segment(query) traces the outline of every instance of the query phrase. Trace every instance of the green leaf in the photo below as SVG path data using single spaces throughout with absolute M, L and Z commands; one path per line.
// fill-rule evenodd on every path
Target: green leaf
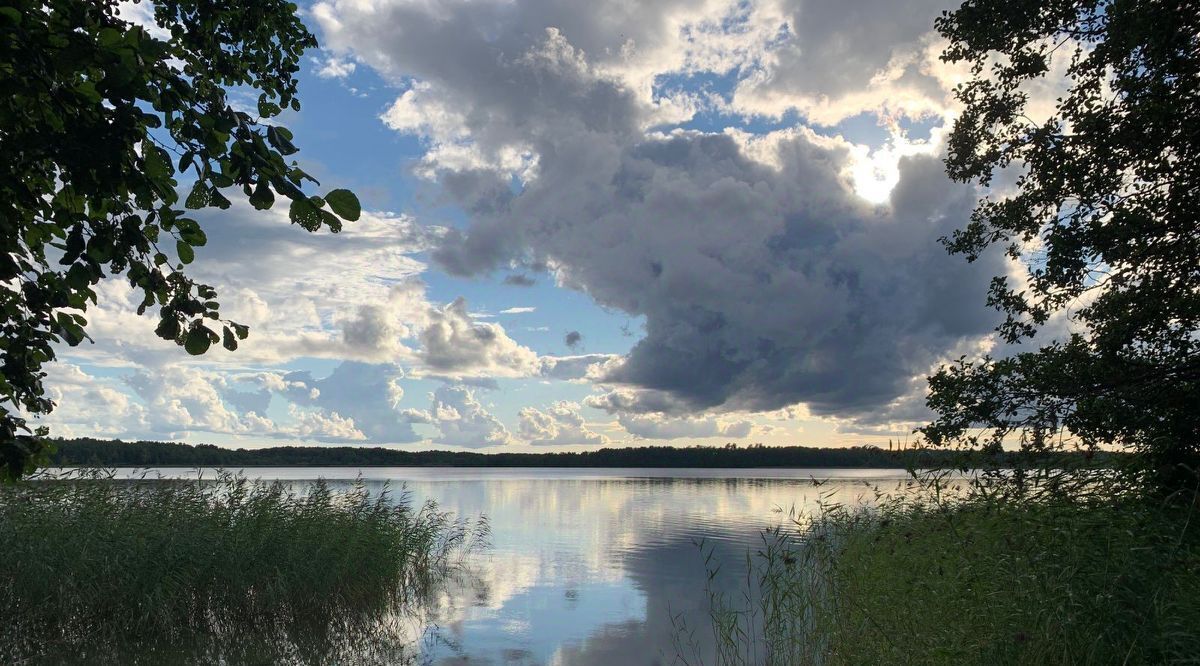
M 73 263 L 67 273 L 67 282 L 70 287 L 75 290 L 81 290 L 89 286 L 92 280 L 92 273 L 84 263 Z
M 161 338 L 169 340 L 176 340 L 179 334 L 179 322 L 172 316 L 163 317 L 154 332 Z
M 212 203 L 222 210 L 229 209 L 232 202 L 216 189 L 213 189 L 211 193 Z
M 321 212 L 308 198 L 293 200 L 289 208 L 289 218 L 292 223 L 296 224 L 309 231 L 316 231 L 320 226 L 322 221 Z
M 188 331 L 184 344 L 185 350 L 192 355 L 202 355 L 208 350 L 211 344 L 210 331 L 206 328 L 202 326 L 198 326 Z
M 81 325 L 70 315 L 60 311 L 56 316 L 56 320 L 65 341 L 71 346 L 76 346 L 85 339 L 86 335 Z
M 285 178 L 276 177 L 271 179 L 271 184 L 276 192 L 293 200 L 303 199 L 306 198 L 303 192 L 294 184 Z
M 281 155 L 290 155 L 299 151 L 291 142 L 292 134 L 286 128 L 273 126 L 267 127 L 267 138 L 271 145 L 278 150 Z
M 193 247 L 181 239 L 176 245 L 177 253 L 180 263 L 189 264 L 193 262 L 195 257 Z
M 273 117 L 279 114 L 281 111 L 280 107 L 276 104 L 267 99 L 265 95 L 260 95 L 257 106 L 260 117 L 267 118 Z
M 335 213 L 344 220 L 350 221 L 354 221 L 358 220 L 361 214 L 361 208 L 357 196 L 347 189 L 336 189 L 331 191 L 324 197 L 326 202 Z
M 114 249 L 111 236 L 98 234 L 94 236 L 88 241 L 86 253 L 88 257 L 97 263 L 102 264 L 107 263 L 112 260 Z
M 258 210 L 263 210 L 271 208 L 274 202 L 274 195 L 265 179 L 260 179 L 253 193 L 249 198 L 250 203 Z
M 157 180 L 162 180 L 170 178 L 173 173 L 173 166 L 166 152 L 156 146 L 150 145 L 147 142 L 144 147 L 143 163 L 146 175 L 152 179 Z
M 236 351 L 238 346 L 238 342 L 233 332 L 228 326 L 223 329 L 223 347 L 229 351 Z
M 205 185 L 203 181 L 197 181 L 185 201 L 185 208 L 193 210 L 203 208 L 210 204 L 211 198 L 209 188 Z
M 205 233 L 197 222 L 189 218 L 179 218 L 178 223 L 180 238 L 189 244 L 195 247 L 204 246 L 207 242 L 207 237 Z
M 66 251 L 61 263 L 68 264 L 74 262 L 82 253 L 85 249 L 85 241 L 83 235 L 83 229 L 82 225 L 75 225 L 68 234 L 66 246 Z
M 334 233 L 339 233 L 342 229 L 342 221 L 335 215 L 322 209 L 320 212 L 323 223 Z

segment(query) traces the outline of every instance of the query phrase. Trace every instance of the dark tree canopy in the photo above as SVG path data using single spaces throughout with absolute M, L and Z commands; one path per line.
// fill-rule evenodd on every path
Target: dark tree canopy
M 121 19 L 110 0 L 1 0 L 0 9 L 0 245 L 0 476 L 19 476 L 45 455 L 46 442 L 31 431 L 22 414 L 45 414 L 55 407 L 43 392 L 44 365 L 55 358 L 55 343 L 78 344 L 87 337 L 84 311 L 97 300 L 93 287 L 106 276 L 121 276 L 144 296 L 138 313 L 157 308 L 157 334 L 199 355 L 218 342 L 232 351 L 247 334 L 246 327 L 220 317 L 214 289 L 189 279 L 183 270 L 206 240 L 204 230 L 185 210 L 232 205 L 224 191 L 238 187 L 256 209 L 270 208 L 279 194 L 290 201 L 290 220 L 311 232 L 325 226 L 333 232 L 360 215 L 358 199 L 347 190 L 333 190 L 321 198 L 303 193 L 303 181 L 317 182 L 287 158 L 297 152 L 288 129 L 268 120 L 287 108 L 298 109 L 296 74 L 302 53 L 317 42 L 296 16 L 297 5 L 281 0 L 155 0 L 153 31 Z M 227 92 L 237 88 L 258 94 L 254 113 L 236 109 Z
M 1002 439 L 1019 433 L 1028 448 L 1052 447 L 1063 434 L 1083 446 L 1115 444 L 1141 453 L 1143 479 L 1163 488 L 1185 482 L 1200 450 L 1200 195 L 1200 2 L 1161 0 L 970 0 L 937 21 L 938 31 L 951 42 L 942 59 L 971 65 L 973 77 L 956 91 L 965 108 L 950 134 L 947 169 L 953 179 L 989 184 L 1005 168 L 1020 174 L 1012 193 L 989 197 L 979 204 L 968 226 L 944 241 L 950 250 L 973 260 L 990 246 L 999 245 L 1027 267 L 1027 280 L 1017 283 L 995 277 L 988 301 L 1008 315 L 999 332 L 1009 344 L 1028 339 L 1058 313 L 1070 316 L 1076 332 L 1036 350 L 979 362 L 961 361 L 931 376 L 929 404 L 939 416 L 922 431 L 935 443 L 957 442 L 996 447 Z M 1067 88 L 1050 120 L 1028 118 L 1028 84 L 1048 75 L 1053 65 L 1066 68 Z

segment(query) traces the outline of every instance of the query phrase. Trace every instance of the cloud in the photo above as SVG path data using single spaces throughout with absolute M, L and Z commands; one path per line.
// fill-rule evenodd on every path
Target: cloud
M 606 366 L 616 362 L 621 357 L 611 354 L 586 354 L 582 355 L 558 357 L 552 356 L 543 356 L 539 358 L 538 376 L 561 380 L 572 380 L 595 379 L 601 376 Z
M 536 281 L 524 274 L 513 274 L 506 276 L 503 280 L 503 284 L 512 286 L 525 287 L 531 287 L 535 285 Z
M 355 62 L 334 56 L 330 56 L 325 58 L 313 58 L 313 62 L 317 66 L 316 73 L 318 77 L 328 79 L 340 79 L 348 77 L 355 72 L 357 66 Z
M 580 345 L 583 338 L 582 334 L 577 331 L 570 331 L 565 335 L 564 344 L 568 347 L 573 349 Z
M 343 443 L 348 442 L 356 442 L 366 440 L 367 436 L 355 426 L 353 419 L 345 418 L 334 412 L 326 413 L 318 411 L 300 409 L 294 405 L 290 405 L 289 412 L 296 424 L 295 433 L 302 439 L 314 439 L 319 441 Z
M 602 445 L 608 443 L 608 438 L 587 429 L 583 417 L 579 414 L 580 404 L 572 402 L 560 401 L 551 405 L 544 411 L 531 407 L 520 409 L 518 432 L 531 445 Z
M 896 156 L 896 186 L 883 207 L 866 201 L 852 188 L 856 146 L 797 126 L 754 136 L 739 132 L 654 131 L 662 110 L 598 42 L 597 26 L 559 19 L 555 3 L 515 2 L 474 14 L 455 3 L 439 4 L 436 20 L 420 5 L 378 4 L 368 18 L 351 4 L 324 5 L 327 32 L 385 74 L 416 76 L 423 84 L 413 97 L 429 96 L 426 113 L 402 129 L 434 138 L 468 137 L 480 160 L 469 164 L 442 160 L 435 149 L 428 153 L 444 188 L 470 215 L 470 227 L 443 235 L 433 257 L 453 274 L 476 275 L 523 262 L 550 266 L 560 285 L 584 291 L 604 307 L 644 317 L 646 334 L 620 364 L 611 364 L 599 380 L 628 389 L 640 414 L 653 402 L 675 414 L 707 410 L 760 411 L 804 402 L 815 415 L 864 416 L 894 400 L 950 349 L 990 334 L 996 315 L 984 305 L 988 279 L 1002 270 L 1002 260 L 990 255 L 971 265 L 947 255 L 936 239 L 964 225 L 979 193 L 947 181 L 937 155 Z M 815 93 L 853 90 L 871 72 L 921 41 L 919 10 L 859 2 L 844 16 L 807 2 L 801 10 L 773 4 L 780 16 L 821 18 L 796 34 L 814 44 L 836 45 L 840 35 L 821 36 L 821 22 L 879 41 L 848 67 L 847 82 L 816 73 L 798 84 Z M 633 12 L 657 30 L 677 19 L 672 6 Z M 536 170 L 506 166 L 500 154 L 519 147 L 537 161 Z M 872 31 L 854 24 L 868 13 L 879 24 L 895 13 L 903 24 Z M 432 51 L 423 54 L 404 37 L 426 28 L 434 33 L 418 40 Z M 650 43 L 670 43 L 670 37 L 633 28 Z
M 130 437 L 149 433 L 149 414 L 144 406 L 111 381 L 86 373 L 78 366 L 66 363 L 57 363 L 46 366 L 47 397 L 55 403 L 56 409 L 51 415 L 37 420 L 37 424 L 50 426 L 54 435 L 67 436 Z
M 270 420 L 254 412 L 240 413 L 230 408 L 221 395 L 221 378 L 213 373 L 182 365 L 169 365 L 156 368 L 152 371 L 141 370 L 124 378 L 125 382 L 145 404 L 144 417 L 147 433 L 170 436 L 196 431 L 229 434 L 248 434 L 273 432 L 276 428 Z
M 531 313 L 536 311 L 536 307 L 511 307 L 500 311 L 500 314 L 520 314 Z
M 741 420 L 729 423 L 724 423 L 714 417 L 666 417 L 656 414 L 619 414 L 618 421 L 625 430 L 638 437 L 650 439 L 667 439 L 716 437 L 743 438 L 749 436 L 754 425 L 749 420 Z
M 282 206 L 260 213 L 239 199 L 229 211 L 197 211 L 209 239 L 189 274 L 220 289 L 221 314 L 251 326 L 251 336 L 234 355 L 219 349 L 195 360 L 153 335 L 154 320 L 133 314 L 141 298 L 119 279 L 99 285 L 100 304 L 87 313 L 96 343 L 62 351 L 75 370 L 52 375 L 48 383 L 63 403 L 53 421 L 62 432 L 169 434 L 201 431 L 336 441 L 415 442 L 414 425 L 426 425 L 445 442 L 505 442 L 513 435 L 479 403 L 473 388 L 496 387 L 498 378 L 593 382 L 599 392 L 585 400 L 645 436 L 735 436 L 751 427 L 731 414 L 803 407 L 803 413 L 832 419 L 843 432 L 897 427 L 920 414 L 921 377 L 943 358 L 984 348 L 996 315 L 983 306 L 988 278 L 1008 268 L 990 254 L 972 266 L 945 254 L 935 239 L 964 224 L 979 192 L 947 182 L 938 157 L 941 128 L 925 144 L 904 138 L 898 118 L 939 122 L 954 113 L 947 92 L 963 73 L 939 62 L 931 23 L 945 1 L 667 0 L 656 2 L 534 0 L 339 0 L 315 4 L 310 11 L 326 47 L 314 62 L 316 76 L 339 80 L 370 67 L 395 93 L 370 121 L 415 138 L 422 151 L 412 170 L 438 201 L 458 208 L 466 220 L 450 229 L 420 224 L 410 216 L 372 209 L 338 235 L 295 230 Z M 645 334 L 626 355 L 542 356 L 449 295 L 433 297 L 422 277 L 431 264 L 460 277 L 502 272 L 504 284 L 531 287 L 540 274 L 640 323 Z M 584 436 L 554 406 L 527 411 L 511 428 L 532 441 Z M 865 113 L 892 130 L 888 144 L 872 148 L 829 135 L 828 125 Z M 447 381 L 428 411 L 401 402 L 406 377 Z M 325 378 L 288 370 L 313 365 L 335 369 Z M 1049 76 L 1037 99 L 1054 100 Z M 583 338 L 574 330 L 563 341 L 574 350 Z M 144 9 L 131 8 L 131 19 L 148 20 Z
M 434 393 L 430 410 L 425 417 L 426 421 L 438 429 L 439 435 L 434 439 L 435 443 L 473 448 L 503 445 L 511 442 L 512 438 L 506 427 L 480 404 L 471 389 L 463 386 L 447 386 L 439 387 Z
M 943 68 L 937 56 L 941 51 L 932 22 L 943 11 L 958 4 L 947 0 L 916 0 L 899 4 L 888 0 L 856 0 L 834 3 L 811 0 L 783 0 L 760 4 L 755 21 L 782 26 L 780 34 L 748 63 L 732 94 L 728 106 L 740 113 L 778 117 L 790 110 L 799 110 L 809 121 L 828 126 L 865 111 L 909 116 L 944 115 L 950 106 L 950 88 L 941 75 Z
M 307 420 L 307 426 L 311 431 L 327 438 L 339 437 L 345 440 L 361 440 L 376 443 L 402 443 L 419 441 L 421 437 L 413 430 L 411 421 L 400 404 L 404 394 L 400 381 L 405 374 L 398 366 L 387 364 L 369 364 L 347 361 L 338 365 L 329 376 L 315 380 L 309 372 L 292 372 L 281 377 L 274 389 L 298 407 L 291 415 Z
M 601 394 L 589 396 L 583 401 L 587 406 L 603 410 L 611 414 L 629 413 L 636 414 L 661 413 L 683 413 L 689 410 L 686 402 L 670 392 L 650 389 L 615 389 Z M 609 367 L 620 364 L 619 362 L 609 363 Z
M 197 262 L 189 267 L 189 276 L 217 287 L 222 316 L 250 326 L 250 336 L 234 354 L 215 347 L 201 360 L 205 363 L 276 364 L 303 357 L 389 362 L 409 359 L 413 352 L 401 340 L 413 335 L 413 328 L 424 324 L 428 307 L 424 285 L 417 277 L 427 267 L 410 256 L 427 249 L 438 232 L 418 227 L 410 217 L 368 212 L 339 234 L 307 233 L 289 224 L 285 205 L 268 211 L 256 211 L 239 198 L 228 211 L 207 210 L 194 213 L 206 231 L 208 243 L 197 251 Z M 153 310 L 145 316 L 135 314 L 141 298 L 124 280 L 105 280 L 98 286 L 99 304 L 88 309 L 89 332 L 97 342 L 61 351 L 64 359 L 118 365 L 168 364 L 180 360 L 178 347 L 155 336 Z
M 528 348 L 520 345 L 510 338 L 500 325 L 475 321 L 468 311 L 465 300 L 460 298 L 445 307 L 430 311 L 430 324 L 420 333 L 421 349 L 419 356 L 427 368 L 439 374 L 458 377 L 465 376 L 526 376 L 534 373 L 538 363 L 537 354 Z

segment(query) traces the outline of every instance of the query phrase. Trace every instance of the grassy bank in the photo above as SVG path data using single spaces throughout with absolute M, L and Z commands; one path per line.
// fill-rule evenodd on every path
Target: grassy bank
M 1051 664 L 1198 663 L 1200 649 L 1200 526 L 1192 525 L 1192 507 L 1172 507 L 1142 499 L 1044 499 L 1009 502 L 977 497 L 940 503 L 927 495 L 889 500 L 873 511 L 832 507 L 814 521 L 799 521 L 765 534 L 763 547 L 754 558 L 756 603 L 750 608 L 721 596 L 713 597 L 713 622 L 722 664 Z
M 415 508 L 407 498 L 369 492 L 362 484 L 339 492 L 320 482 L 299 491 L 280 483 L 264 484 L 227 476 L 212 481 L 123 481 L 91 477 L 29 482 L 0 488 L 0 636 L 9 651 L 0 661 L 74 654 L 83 649 L 103 660 L 105 649 L 145 656 L 167 649 L 167 658 L 189 644 L 206 655 L 225 638 L 238 645 L 276 646 L 279 650 L 315 650 L 349 631 L 376 632 L 380 620 L 416 605 L 452 567 L 454 554 L 480 533 L 430 505 Z

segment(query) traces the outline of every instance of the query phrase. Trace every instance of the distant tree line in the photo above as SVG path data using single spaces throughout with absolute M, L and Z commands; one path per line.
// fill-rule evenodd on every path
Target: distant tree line
M 890 451 L 873 446 L 830 448 L 794 446 L 737 445 L 676 447 L 658 446 L 601 449 L 593 451 L 530 453 L 485 453 L 454 451 L 406 451 L 393 449 L 343 446 L 287 446 L 252 449 L 233 449 L 204 444 L 196 445 L 169 442 L 105 440 L 80 438 L 54 440 L 55 450 L 51 459 L 54 466 L 99 466 L 144 467 L 167 466 L 208 467 L 273 466 L 442 466 L 465 467 L 595 467 L 790 468 L 820 467 L 889 468 L 967 467 L 1018 464 L 1017 453 L 962 452 L 916 447 Z M 1100 465 L 1108 460 L 1103 453 L 1085 460 Z M 1085 462 L 1083 454 L 1077 454 L 1078 462 Z

